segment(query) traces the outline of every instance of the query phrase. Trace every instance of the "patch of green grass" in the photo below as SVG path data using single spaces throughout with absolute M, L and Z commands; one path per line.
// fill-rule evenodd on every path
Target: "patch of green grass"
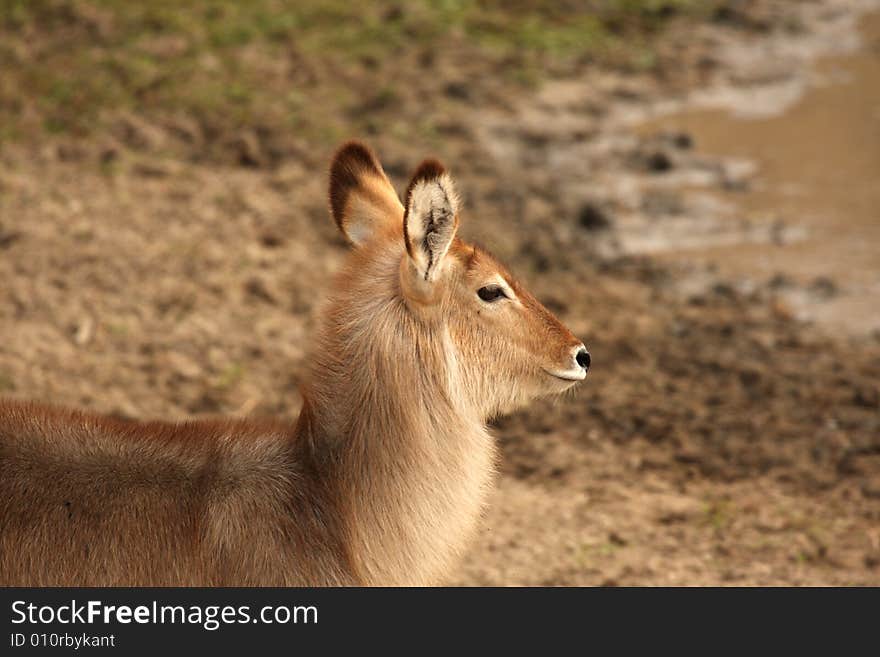
M 733 521 L 734 509 L 732 505 L 728 500 L 720 499 L 715 499 L 707 501 L 704 507 L 704 520 L 705 524 L 717 532 L 725 530 Z
M 268 134 L 296 128 L 301 139 L 321 144 L 360 125 L 347 109 L 362 99 L 362 89 L 351 89 L 354 82 L 374 91 L 373 105 L 361 114 L 393 112 L 399 92 L 391 83 L 417 52 L 454 50 L 466 52 L 472 61 L 505 61 L 504 74 L 514 81 L 533 85 L 541 78 L 544 62 L 599 53 L 630 53 L 631 36 L 653 32 L 673 15 L 704 13 L 714 1 L 680 0 L 587 0 L 577 3 L 547 3 L 536 0 L 467 2 L 463 0 L 415 0 L 407 3 L 370 1 L 355 4 L 349 0 L 196 0 L 185 3 L 168 0 L 0 0 L 0 133 L 4 138 L 41 132 L 89 135 L 106 128 L 115 111 L 135 112 L 151 121 L 183 115 L 201 124 L 209 142 L 220 141 L 240 128 L 257 126 Z M 638 47 L 637 67 L 654 65 L 650 48 Z
M 122 321 L 111 321 L 106 324 L 106 328 L 110 334 L 116 337 L 121 338 L 127 337 L 130 331 L 128 324 Z

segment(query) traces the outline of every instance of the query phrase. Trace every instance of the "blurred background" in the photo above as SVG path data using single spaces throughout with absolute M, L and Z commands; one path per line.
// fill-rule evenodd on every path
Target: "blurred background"
M 465 197 L 464 236 L 488 244 L 589 347 L 595 365 L 574 396 L 543 402 L 496 423 L 502 453 L 498 491 L 454 584 L 880 584 L 880 3 L 875 0 L 518 0 L 378 2 L 0 0 L 0 394 L 70 404 L 129 418 L 182 418 L 217 413 L 297 416 L 299 383 L 320 300 L 345 251 L 326 209 L 326 171 L 334 147 L 357 136 L 374 146 L 398 190 L 421 158 L 435 154 L 451 168 Z

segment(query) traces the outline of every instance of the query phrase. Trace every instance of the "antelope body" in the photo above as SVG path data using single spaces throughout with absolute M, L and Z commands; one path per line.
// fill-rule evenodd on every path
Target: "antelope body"
M 537 396 L 563 391 L 585 377 L 590 358 L 583 345 L 488 253 L 457 238 L 459 203 L 451 179 L 439 163 L 428 159 L 416 170 L 402 205 L 373 153 L 352 141 L 338 151 L 330 169 L 330 202 L 333 218 L 353 246 L 348 261 L 333 287 L 312 357 L 301 414 L 296 423 L 249 420 L 205 420 L 180 423 L 126 421 L 23 401 L 0 400 L 0 585 L 416 585 L 442 582 L 474 531 L 492 479 L 495 451 L 484 422 Z

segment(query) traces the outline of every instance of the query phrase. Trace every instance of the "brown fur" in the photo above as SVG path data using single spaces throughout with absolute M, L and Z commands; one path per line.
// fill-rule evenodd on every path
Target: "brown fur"
M 125 421 L 22 401 L 0 401 L 0 585 L 388 585 L 437 583 L 449 572 L 476 526 L 491 481 L 496 450 L 484 424 L 489 416 L 512 409 L 537 395 L 559 392 L 573 384 L 550 373 L 569 373 L 578 341 L 489 254 L 456 238 L 457 204 L 435 212 L 431 193 L 415 183 L 440 184 L 449 193 L 451 181 L 439 181 L 443 168 L 417 174 L 410 188 L 431 211 L 422 226 L 421 260 L 406 253 L 402 208 L 375 157 L 361 144 L 348 144 L 338 152 L 331 170 L 331 212 L 344 233 L 357 221 L 357 245 L 333 287 L 314 351 L 298 423 L 245 420 L 208 420 L 178 423 Z M 479 300 L 474 290 L 497 281 L 514 297 L 490 305 Z
M 351 140 L 339 148 L 333 159 L 330 170 L 329 196 L 331 213 L 341 232 L 354 244 L 361 242 L 361 235 L 368 225 L 373 224 L 383 217 L 402 215 L 403 209 L 383 169 L 373 153 L 365 145 Z

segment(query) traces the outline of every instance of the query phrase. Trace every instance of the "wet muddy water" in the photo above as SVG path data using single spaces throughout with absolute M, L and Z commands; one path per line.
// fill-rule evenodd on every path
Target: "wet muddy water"
M 716 110 L 688 110 L 660 118 L 643 127 L 649 131 L 672 130 L 690 134 L 696 151 L 710 155 L 755 163 L 757 171 L 746 186 L 718 192 L 721 201 L 734 205 L 736 217 L 770 229 L 753 233 L 771 236 L 767 239 L 745 239 L 704 244 L 669 245 L 658 257 L 717 268 L 722 274 L 762 281 L 776 277 L 784 290 L 787 281 L 793 282 L 788 298 L 798 313 L 832 328 L 859 334 L 880 329 L 880 13 L 874 13 L 861 20 L 861 47 L 852 53 L 821 59 L 814 63 L 810 84 L 801 99 L 776 116 L 746 119 L 739 113 Z

